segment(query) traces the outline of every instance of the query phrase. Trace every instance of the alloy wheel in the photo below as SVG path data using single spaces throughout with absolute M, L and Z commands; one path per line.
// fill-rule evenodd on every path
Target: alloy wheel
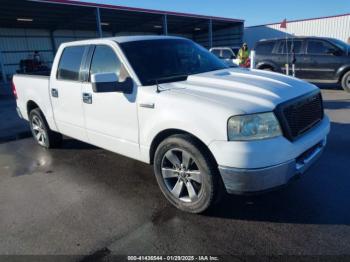
M 161 171 L 165 184 L 167 188 L 173 196 L 180 200 L 184 202 L 194 202 L 197 200 L 201 190 L 203 181 L 202 180 L 202 174 L 196 161 L 192 155 L 188 152 L 182 149 L 169 149 L 165 154 L 162 160 L 161 167 Z
M 42 121 L 38 116 L 34 115 L 32 119 L 32 128 L 34 136 L 37 141 L 40 145 L 45 146 L 47 141 L 47 137 L 43 122 Z

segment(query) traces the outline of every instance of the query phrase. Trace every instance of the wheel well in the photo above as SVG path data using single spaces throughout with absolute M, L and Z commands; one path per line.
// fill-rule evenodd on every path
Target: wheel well
M 162 131 L 156 135 L 156 136 L 153 140 L 150 149 L 150 164 L 153 164 L 155 153 L 160 143 L 170 136 L 184 134 L 188 135 L 192 137 L 197 141 L 199 146 L 200 146 L 200 150 L 203 150 L 211 159 L 216 165 L 216 161 L 214 157 L 205 143 L 200 140 L 200 139 L 188 132 L 182 130 L 176 129 L 168 129 Z
M 341 83 L 342 82 L 343 76 L 349 72 L 350 72 L 350 68 L 348 68 L 344 70 L 340 75 L 338 81 L 338 83 Z
M 257 69 L 269 69 L 274 70 L 273 66 L 266 64 L 264 64 L 258 67 L 260 68 Z
M 39 108 L 39 107 L 34 101 L 30 100 L 29 102 L 28 100 L 27 107 L 27 113 L 29 117 L 30 112 L 34 109 Z

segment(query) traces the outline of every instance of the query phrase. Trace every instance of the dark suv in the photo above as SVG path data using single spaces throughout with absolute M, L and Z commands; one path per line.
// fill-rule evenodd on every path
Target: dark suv
M 350 92 L 350 46 L 340 40 L 332 38 L 310 37 L 292 37 L 294 38 L 282 39 L 262 40 L 256 43 L 255 48 L 255 67 L 258 69 L 268 70 L 278 72 L 285 73 L 287 60 L 291 71 L 293 59 L 295 66 L 295 76 L 313 83 L 340 83 L 345 91 Z

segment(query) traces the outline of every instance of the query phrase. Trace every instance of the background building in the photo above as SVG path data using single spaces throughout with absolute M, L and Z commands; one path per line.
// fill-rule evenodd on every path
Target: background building
M 240 45 L 242 40 L 244 20 L 235 19 L 153 10 L 90 3 L 67 0 L 0 0 L 0 82 L 8 81 L 19 68 L 21 60 L 31 58 L 35 50 L 39 52 L 42 59 L 47 66 L 51 66 L 55 53 L 61 43 L 69 41 L 100 37 L 139 34 L 165 34 L 183 36 L 191 39 L 208 48 L 215 46 L 231 46 Z
M 350 35 L 350 14 L 341 15 L 333 16 L 316 18 L 300 20 L 290 21 L 287 22 L 287 32 L 289 36 L 295 35 L 298 36 L 314 36 L 331 37 L 339 39 L 348 42 Z M 279 27 L 282 21 L 278 23 L 254 26 L 246 27 L 244 30 L 244 41 L 247 42 L 250 47 L 253 48 L 256 42 L 262 39 L 266 39 L 280 37 L 285 37 L 285 29 Z

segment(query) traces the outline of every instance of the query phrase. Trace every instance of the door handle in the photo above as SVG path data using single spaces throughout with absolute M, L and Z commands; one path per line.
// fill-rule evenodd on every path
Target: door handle
M 56 88 L 52 88 L 51 91 L 51 93 L 52 97 L 56 97 L 56 99 L 59 95 L 58 94 L 58 90 Z
M 83 100 L 83 102 L 87 104 L 92 104 L 92 94 L 88 93 L 84 93 L 82 94 Z

